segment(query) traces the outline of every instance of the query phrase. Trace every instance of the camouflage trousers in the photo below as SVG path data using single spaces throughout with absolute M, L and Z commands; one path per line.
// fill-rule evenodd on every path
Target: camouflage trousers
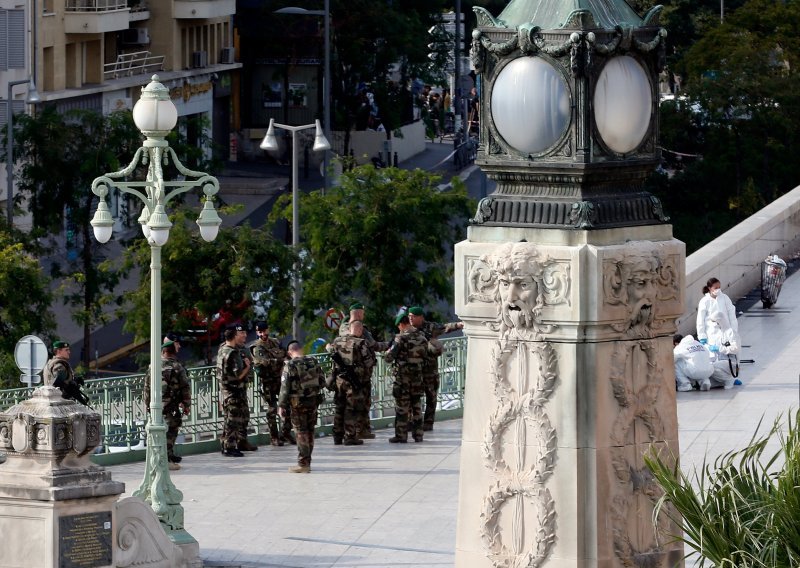
M 167 454 L 170 460 L 175 456 L 174 451 L 174 446 L 178 435 L 179 429 L 182 424 L 182 417 L 180 409 L 168 409 L 164 408 L 163 417 L 166 428 Z
M 332 432 L 335 440 L 347 440 L 356 439 L 363 428 L 363 413 L 364 402 L 363 389 L 353 387 L 350 382 L 342 379 L 337 379 L 337 388 L 334 398 L 334 404 L 335 412 Z
M 280 378 L 276 380 L 266 381 L 262 381 L 260 390 L 261 394 L 262 402 L 266 407 L 267 411 L 266 416 L 271 438 L 276 439 L 282 438 L 289 439 L 292 427 L 290 417 L 292 413 L 288 412 L 286 418 L 281 422 L 278 416 L 277 409 L 277 401 L 280 389 Z
M 318 409 L 317 405 L 308 406 L 302 405 L 292 406 L 291 417 L 291 423 L 294 428 L 296 437 L 298 452 L 298 466 L 310 466 L 312 453 L 314 445 L 314 434 L 317 421 Z
M 425 408 L 423 420 L 424 425 L 431 426 L 434 424 L 435 420 L 436 409 L 438 401 L 438 392 L 440 385 L 440 380 L 438 372 L 432 373 L 427 373 L 423 374 L 423 385 L 425 397 Z
M 370 412 L 371 411 L 372 395 L 372 389 L 371 380 L 367 380 L 363 386 L 362 391 L 362 396 L 358 410 L 358 424 L 357 428 L 359 433 L 363 432 L 367 433 L 372 431 Z M 369 375 L 371 378 L 371 373 Z
M 419 387 L 413 387 L 395 382 L 393 389 L 393 395 L 395 399 L 395 436 L 406 440 L 409 428 L 409 419 L 411 423 L 412 434 L 414 438 L 420 438 L 423 436 L 422 407 L 421 401 L 423 392 Z
M 241 392 L 237 391 L 224 390 L 221 392 L 224 417 L 223 428 L 221 438 L 222 449 L 225 450 L 238 448 L 239 443 L 246 440 L 246 436 L 249 417 L 249 405 L 245 391 L 241 388 Z

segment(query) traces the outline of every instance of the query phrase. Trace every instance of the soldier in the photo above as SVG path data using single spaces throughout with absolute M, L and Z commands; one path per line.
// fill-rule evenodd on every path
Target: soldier
M 423 380 L 425 395 L 425 409 L 423 421 L 423 431 L 429 431 L 433 430 L 440 383 L 438 368 L 438 357 L 431 357 L 426 361 L 423 371 Z M 436 323 L 425 320 L 422 308 L 418 306 L 414 306 L 409 309 L 410 323 L 424 334 L 428 341 L 434 340 L 444 334 L 463 329 L 463 322 L 455 322 L 444 324 Z
M 358 437 L 358 427 L 362 419 L 365 402 L 365 384 L 369 383 L 372 367 L 367 365 L 375 360 L 375 354 L 368 346 L 364 336 L 364 326 L 360 320 L 351 320 L 348 326 L 350 334 L 337 337 L 327 348 L 334 363 L 333 371 L 336 386 L 333 434 L 335 445 L 361 445 L 364 441 Z
M 221 436 L 222 454 L 229 457 L 243 457 L 240 446 L 245 441 L 243 432 L 246 427 L 246 418 L 249 413 L 248 402 L 246 392 L 246 380 L 250 370 L 250 360 L 242 358 L 240 348 L 244 346 L 246 335 L 244 328 L 240 325 L 234 325 L 227 328 L 224 333 L 225 342 L 220 346 L 217 356 L 216 370 L 224 416 L 223 430 Z
M 267 420 L 270 430 L 271 442 L 272 446 L 283 446 L 285 441 L 296 443 L 291 436 L 291 423 L 289 419 L 283 420 L 283 429 L 279 431 L 277 415 L 277 398 L 280 391 L 280 381 L 282 369 L 287 358 L 287 352 L 281 346 L 279 341 L 269 336 L 269 328 L 266 322 L 258 322 L 255 327 L 258 338 L 250 347 L 253 358 L 256 378 L 259 382 L 259 387 L 262 400 L 267 406 Z
M 423 442 L 423 430 L 421 408 L 421 398 L 423 393 L 422 374 L 424 364 L 429 357 L 438 355 L 441 351 L 427 341 L 423 333 L 411 325 L 407 313 L 401 312 L 396 318 L 395 323 L 399 330 L 391 347 L 386 353 L 386 361 L 391 363 L 394 378 L 393 393 L 396 402 L 395 413 L 395 436 L 389 439 L 389 443 L 407 443 L 409 415 L 412 416 L 413 437 L 415 442 Z
M 315 429 L 318 413 L 318 407 L 324 398 L 322 390 L 325 385 L 324 374 L 316 358 L 304 356 L 302 346 L 296 341 L 291 341 L 286 349 L 291 359 L 285 363 L 282 374 L 278 406 L 279 415 L 283 418 L 288 414 L 288 410 L 291 406 L 291 419 L 296 435 L 298 451 L 298 465 L 288 469 L 292 473 L 310 473 L 311 454 L 313 450 Z
M 250 416 L 250 407 L 247 395 L 248 388 L 253 378 L 253 360 L 251 352 L 245 345 L 246 335 L 245 330 L 245 338 L 237 348 L 243 361 L 247 363 L 249 369 L 242 384 L 244 394 L 245 404 L 242 409 L 243 413 L 243 419 L 240 423 L 241 432 L 240 441 L 237 448 L 241 451 L 257 451 L 258 446 L 251 443 L 248 439 L 248 432 Z M 244 327 L 239 324 L 235 324 L 236 328 L 244 330 Z
M 372 355 L 364 362 L 366 379 L 362 386 L 362 396 L 359 400 L 359 407 L 356 412 L 359 418 L 357 428 L 359 438 L 366 439 L 372 439 L 376 437 L 372 429 L 370 416 L 372 389 L 371 380 L 373 372 L 377 362 L 376 352 L 387 350 L 389 342 L 379 342 L 375 340 L 369 330 L 364 326 L 363 337 Z M 339 330 L 341 336 L 349 334 L 349 323 L 353 321 L 364 321 L 365 313 L 364 305 L 359 302 L 355 302 L 349 306 L 349 318 L 345 320 Z
M 43 379 L 46 386 L 58 387 L 61 390 L 63 399 L 74 400 L 88 406 L 89 398 L 79 389 L 84 383 L 83 377 L 76 377 L 69 363 L 70 352 L 71 350 L 69 343 L 59 340 L 55 340 L 52 345 L 53 351 L 53 357 L 47 362 L 43 371 Z
M 179 429 L 182 424 L 182 415 L 188 415 L 191 408 L 191 388 L 185 368 L 177 359 L 177 350 L 175 341 L 166 339 L 162 345 L 161 353 L 162 371 L 162 411 L 167 432 L 166 431 L 168 465 L 170 470 L 179 470 L 182 457 L 175 455 L 174 448 Z M 148 414 L 150 411 L 151 382 L 149 369 L 145 379 L 144 401 Z

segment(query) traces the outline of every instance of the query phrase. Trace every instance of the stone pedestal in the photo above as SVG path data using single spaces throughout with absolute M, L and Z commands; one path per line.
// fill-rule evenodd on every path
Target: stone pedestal
M 641 458 L 652 447 L 679 454 L 671 335 L 675 334 L 675 320 L 683 311 L 685 245 L 673 239 L 668 224 L 592 231 L 470 226 L 468 240 L 456 245 L 456 311 L 464 323 L 469 341 L 460 484 L 456 566 L 460 568 L 530 567 L 672 567 L 682 564 L 682 547 L 663 535 L 656 540 L 652 522 L 652 504 L 659 492 Z M 665 536 L 677 529 L 664 523 Z

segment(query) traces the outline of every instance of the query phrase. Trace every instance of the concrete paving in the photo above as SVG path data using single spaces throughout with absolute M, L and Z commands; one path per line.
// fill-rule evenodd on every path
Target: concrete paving
M 331 438 L 318 439 L 310 475 L 289 474 L 286 469 L 295 462 L 295 447 L 265 447 L 238 460 L 215 454 L 186 457 L 183 469 L 171 475 L 176 486 L 183 491 L 187 530 L 199 541 L 206 566 L 281 567 L 319 567 L 454 566 L 461 420 L 438 423 L 422 444 L 388 445 L 389 431 L 378 431 L 378 438 L 358 447 L 334 446 Z M 681 454 L 684 470 L 748 443 L 761 420 L 767 428 L 776 417 L 798 407 L 800 362 L 800 276 L 789 277 L 774 309 L 762 310 L 760 302 L 739 316 L 744 359 L 754 359 L 756 363 L 743 365 L 741 377 L 745 385 L 729 390 L 677 393 Z M 125 482 L 129 494 L 142 479 L 143 463 L 111 467 L 115 479 Z

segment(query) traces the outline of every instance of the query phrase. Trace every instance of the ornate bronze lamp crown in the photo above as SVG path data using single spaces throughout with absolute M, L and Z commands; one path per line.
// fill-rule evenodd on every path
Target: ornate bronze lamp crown
M 496 192 L 481 201 L 473 223 L 488 226 L 522 226 L 567 229 L 595 229 L 667 223 L 669 219 L 665 216 L 659 199 L 641 189 L 646 178 L 661 159 L 658 144 L 658 76 L 664 67 L 666 30 L 659 23 L 662 6 L 652 8 L 643 19 L 624 0 L 512 0 L 496 19 L 482 7 L 475 7 L 479 26 L 473 31 L 471 60 L 482 81 L 480 116 L 480 146 L 477 163 L 497 185 Z

